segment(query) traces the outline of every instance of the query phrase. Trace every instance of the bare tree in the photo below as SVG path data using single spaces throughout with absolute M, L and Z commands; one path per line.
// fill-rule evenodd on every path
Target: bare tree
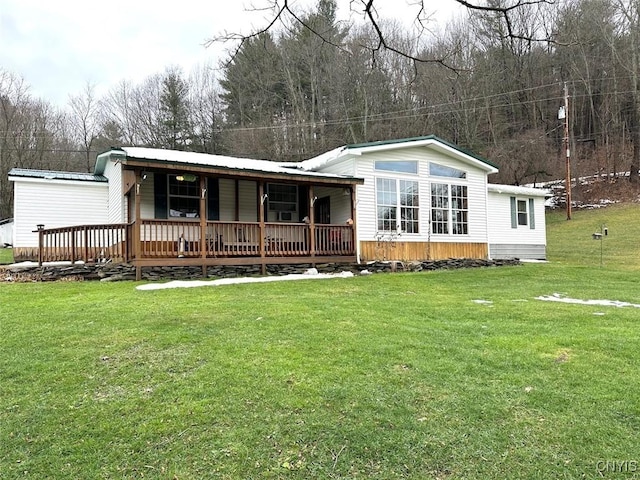
M 94 143 L 98 135 L 100 114 L 99 109 L 100 105 L 95 95 L 95 85 L 89 82 L 87 82 L 81 94 L 69 97 L 69 106 L 71 110 L 70 120 L 73 136 L 82 146 L 85 157 L 87 173 L 91 171 L 93 164 L 92 158 L 94 153 L 93 148 Z

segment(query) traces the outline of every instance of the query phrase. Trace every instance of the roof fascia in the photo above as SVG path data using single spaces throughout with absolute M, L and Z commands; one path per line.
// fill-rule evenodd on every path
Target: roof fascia
M 468 163 L 470 163 L 490 173 L 497 173 L 499 168 L 489 162 L 481 160 L 447 143 L 442 141 L 436 137 L 427 137 L 427 138 L 395 143 L 382 143 L 378 145 L 367 145 L 347 147 L 349 153 L 358 154 L 380 152 L 390 150 L 430 146 L 445 153 L 459 158 Z
M 216 174 L 231 177 L 239 177 L 258 180 L 265 179 L 310 184 L 338 184 L 343 185 L 364 184 L 364 179 L 357 177 L 348 177 L 332 176 L 328 177 L 309 175 L 305 175 L 303 171 L 291 169 L 294 172 L 303 172 L 301 173 L 277 173 L 259 170 L 226 168 L 227 167 L 192 164 L 166 160 L 159 160 L 131 157 L 126 157 L 122 159 L 122 163 L 128 166 L 146 168 L 153 167 L 164 170 Z
M 94 175 L 103 175 L 108 161 L 111 160 L 115 161 L 120 160 L 126 159 L 126 154 L 123 150 L 119 149 L 112 149 L 98 155 L 96 159 L 96 163 L 94 169 Z
M 53 184 L 62 185 L 70 185 L 70 184 L 79 186 L 83 185 L 101 187 L 108 187 L 108 182 L 102 181 L 83 180 L 63 179 L 47 178 L 29 177 L 12 175 L 8 177 L 9 181 L 17 182 L 45 184 L 49 185 Z

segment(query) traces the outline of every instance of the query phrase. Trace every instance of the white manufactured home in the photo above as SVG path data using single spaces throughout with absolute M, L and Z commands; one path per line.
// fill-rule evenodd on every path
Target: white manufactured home
M 433 136 L 343 146 L 297 164 L 157 149 L 129 147 L 113 149 L 98 156 L 93 174 L 13 169 L 8 176 L 14 183 L 14 256 L 18 259 L 99 261 L 106 259 L 131 262 L 138 267 L 156 265 L 220 265 L 348 262 L 378 260 L 420 260 L 450 258 L 546 258 L 544 206 L 545 190 L 489 184 L 488 177 L 499 170 L 495 164 Z
M 498 171 L 498 167 L 487 160 L 433 136 L 344 146 L 300 163 L 303 168 L 321 172 L 349 175 L 364 178 L 364 184 L 357 187 L 357 236 L 359 258 L 364 261 L 378 259 L 412 260 L 454 258 L 494 258 L 546 259 L 545 198 L 550 194 L 545 190 L 512 186 L 488 184 L 488 176 Z

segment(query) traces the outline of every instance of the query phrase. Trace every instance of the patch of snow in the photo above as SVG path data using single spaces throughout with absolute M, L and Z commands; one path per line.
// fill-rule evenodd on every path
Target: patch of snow
M 284 281 L 318 279 L 337 278 L 348 278 L 354 276 L 352 272 L 341 272 L 337 274 L 323 274 L 319 273 L 313 274 L 291 274 L 282 276 L 258 277 L 223 278 L 209 281 L 201 280 L 193 280 L 185 281 L 179 280 L 162 283 L 153 283 L 136 286 L 136 290 L 151 290 L 171 289 L 180 288 L 190 288 L 206 286 L 215 286 L 235 284 L 254 283 L 260 283 Z
M 23 261 L 25 262 L 20 262 L 7 265 L 7 267 L 12 268 L 26 268 L 35 267 L 39 266 L 38 262 L 28 261 Z M 62 266 L 76 264 L 84 264 L 84 261 L 79 260 L 74 263 L 68 261 L 48 262 L 44 262 L 42 266 Z
M 640 308 L 640 304 L 634 304 L 626 302 L 611 300 L 587 300 L 570 298 L 558 293 L 551 294 L 553 295 L 534 297 L 538 300 L 574 304 L 606 306 L 619 307 L 619 308 L 626 307 Z

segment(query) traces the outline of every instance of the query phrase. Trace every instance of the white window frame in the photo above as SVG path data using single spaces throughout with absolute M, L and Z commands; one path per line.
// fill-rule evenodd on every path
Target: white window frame
M 418 180 L 414 178 L 405 178 L 375 177 L 376 232 L 383 234 L 394 233 L 399 233 L 411 235 L 416 235 L 420 233 L 419 217 L 420 211 L 420 185 Z M 407 199 L 403 199 L 403 188 L 412 183 L 416 191 L 416 195 L 411 195 L 411 200 L 415 199 L 417 204 L 407 205 Z M 386 193 L 390 201 L 381 201 L 381 195 Z M 381 209 L 385 209 L 389 214 L 381 217 Z M 382 190 L 381 187 L 389 186 L 393 185 L 393 189 Z M 411 231 L 407 231 L 407 224 L 412 224 Z M 411 219 L 407 214 L 411 211 Z
M 532 230 L 536 230 L 535 219 L 535 202 L 534 198 L 510 196 L 511 229 L 528 228 Z
M 430 185 L 430 233 L 433 235 L 444 235 L 465 236 L 469 235 L 469 205 L 468 186 L 455 183 L 433 182 Z M 459 189 L 459 192 L 454 191 Z

